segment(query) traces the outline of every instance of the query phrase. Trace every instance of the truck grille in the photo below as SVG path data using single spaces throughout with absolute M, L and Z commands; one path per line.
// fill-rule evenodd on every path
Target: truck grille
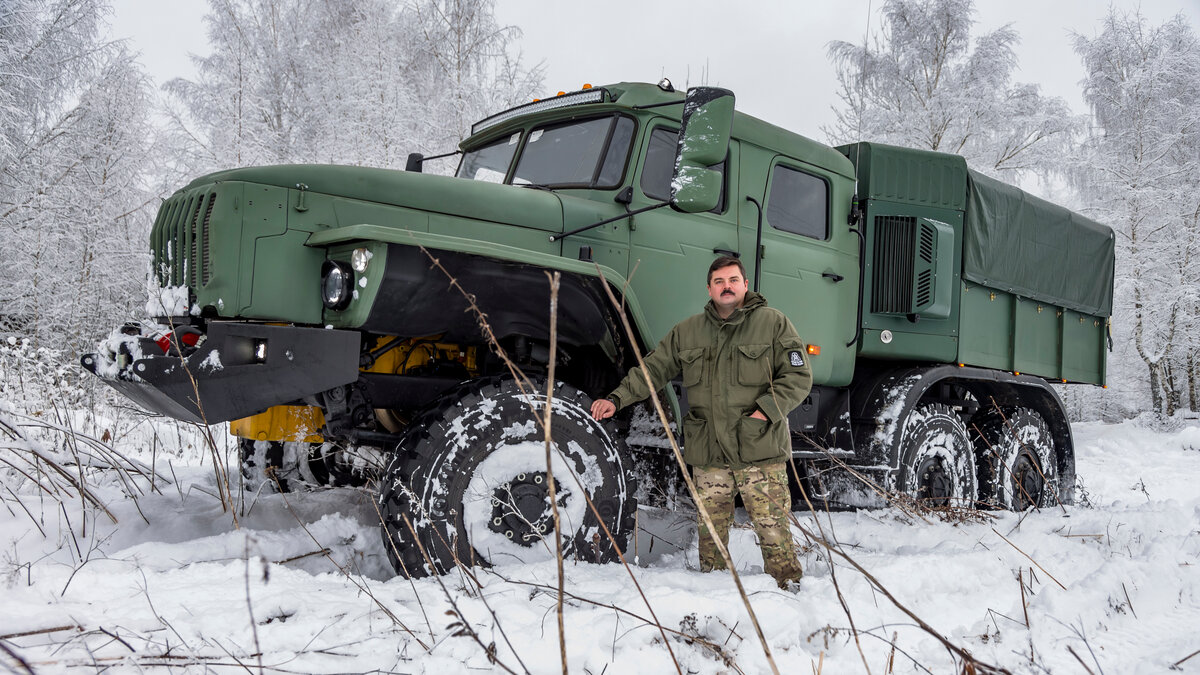
M 166 201 L 160 209 L 152 230 L 151 241 L 155 270 L 161 286 L 188 286 L 199 289 L 211 280 L 211 249 L 210 222 L 217 195 L 214 191 L 197 190 L 188 193 L 176 195 Z

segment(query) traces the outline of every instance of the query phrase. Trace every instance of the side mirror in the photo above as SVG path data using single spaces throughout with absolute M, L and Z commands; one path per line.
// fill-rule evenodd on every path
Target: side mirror
M 407 158 L 405 171 L 412 172 L 422 172 L 422 165 L 424 160 L 426 159 L 422 153 L 410 153 Z
M 688 90 L 685 99 L 672 179 L 670 202 L 673 208 L 686 213 L 704 212 L 715 208 L 719 202 L 723 186 L 722 173 L 707 167 L 723 162 L 727 154 L 732 125 L 735 99 L 733 92 L 722 88 L 696 87 Z

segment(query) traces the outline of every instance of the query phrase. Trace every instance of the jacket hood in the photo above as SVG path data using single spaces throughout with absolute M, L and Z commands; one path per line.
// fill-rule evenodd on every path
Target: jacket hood
M 724 322 L 739 323 L 749 313 L 759 308 L 767 305 L 766 298 L 758 292 L 752 291 L 747 291 L 742 307 L 735 310 L 728 319 L 722 319 L 718 313 L 714 302 L 710 299 L 705 306 L 705 312 L 709 319 L 719 324 Z

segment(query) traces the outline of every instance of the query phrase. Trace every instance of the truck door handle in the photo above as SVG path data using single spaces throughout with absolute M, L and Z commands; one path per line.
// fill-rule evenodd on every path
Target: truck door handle
M 832 272 L 824 272 L 822 275 L 823 278 L 831 279 L 835 283 L 843 281 L 845 277 L 842 275 Z
M 736 251 L 726 249 L 718 248 L 714 248 L 712 253 L 736 258 L 740 258 L 740 253 Z

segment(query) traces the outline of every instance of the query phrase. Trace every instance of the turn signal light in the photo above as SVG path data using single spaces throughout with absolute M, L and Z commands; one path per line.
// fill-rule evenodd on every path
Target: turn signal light
M 807 353 L 811 355 L 818 355 L 821 353 L 821 349 L 818 345 L 810 344 L 807 347 Z

